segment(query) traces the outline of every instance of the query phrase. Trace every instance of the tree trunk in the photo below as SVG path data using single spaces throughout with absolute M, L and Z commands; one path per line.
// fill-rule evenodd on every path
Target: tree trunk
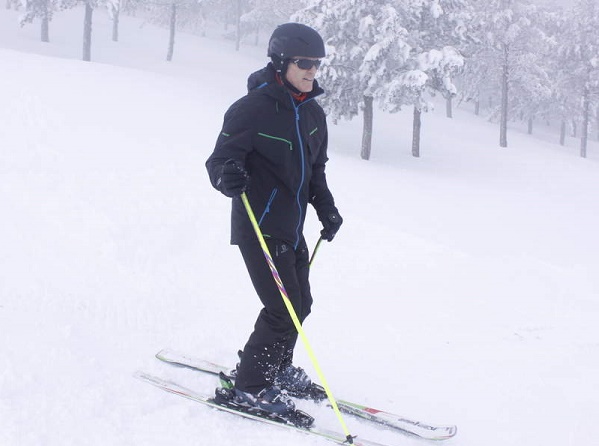
M 563 121 L 562 119 L 560 130 L 560 145 L 564 146 L 565 145 L 565 141 L 567 124 L 565 118 Z
M 241 0 L 237 0 L 236 29 L 236 51 L 239 51 L 240 47 L 241 35 L 241 25 L 242 5 Z
M 90 4 L 86 2 L 85 7 L 84 25 L 83 46 L 83 61 L 91 61 L 91 45 L 92 29 L 92 25 L 93 9 Z
M 413 126 L 412 149 L 412 154 L 415 158 L 420 156 L 420 142 L 421 120 L 421 110 L 414 106 L 413 119 Z
M 446 98 L 446 117 L 449 118 L 453 118 L 452 107 L 452 97 L 450 96 Z
M 572 120 L 571 123 L 572 126 L 571 131 L 571 136 L 575 138 L 577 137 L 577 122 L 574 120 Z
M 113 10 L 112 37 L 113 42 L 118 42 L 119 36 L 119 28 L 120 10 L 120 6 L 117 5 Z
M 586 159 L 587 153 L 587 148 L 588 136 L 590 112 L 590 92 L 588 86 L 585 86 L 583 94 L 583 110 L 581 134 L 580 156 Z
M 172 61 L 174 51 L 175 39 L 176 21 L 177 9 L 177 5 L 174 3 L 172 3 L 171 8 L 170 26 L 169 43 L 166 61 Z
M 478 98 L 475 102 L 475 107 L 474 111 L 476 116 L 479 116 L 480 114 L 480 101 Z
M 528 134 L 531 135 L 532 135 L 533 131 L 533 118 L 529 118 L 528 121 Z
M 361 153 L 361 158 L 365 160 L 370 160 L 373 129 L 373 96 L 364 96 L 364 114 L 362 142 Z
M 507 138 L 507 130 L 508 108 L 508 92 L 509 70 L 508 60 L 509 48 L 505 43 L 503 46 L 504 55 L 501 82 L 501 106 L 500 129 L 500 147 L 508 147 Z
M 48 16 L 46 11 L 41 20 L 41 41 L 44 42 L 49 42 L 49 21 Z

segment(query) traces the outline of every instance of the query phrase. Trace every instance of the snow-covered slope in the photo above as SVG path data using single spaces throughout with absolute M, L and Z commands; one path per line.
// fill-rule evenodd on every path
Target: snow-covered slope
M 56 15 L 52 44 L 36 43 L 37 29 L 15 25 L 17 13 L 1 9 L 0 14 L 0 354 L 0 445 L 304 445 L 322 442 L 216 412 L 159 391 L 131 378 L 136 369 L 144 369 L 208 392 L 216 385 L 213 379 L 161 364 L 151 356 L 164 345 L 231 365 L 252 327 L 259 306 L 236 248 L 228 245 L 229 201 L 210 187 L 203 164 L 211 151 L 227 105 L 244 92 L 246 75 L 264 62 L 263 50 L 251 47 L 238 55 L 225 40 L 179 35 L 174 63 L 161 62 L 167 33 L 123 16 L 120 44 L 108 41 L 110 23 L 98 13 L 95 21 L 97 63 L 79 62 L 79 10 Z M 564 148 L 549 142 L 549 136 L 529 136 L 512 128 L 509 149 L 497 148 L 497 128 L 462 107 L 451 121 L 438 113 L 425 115 L 421 159 L 410 157 L 410 113 L 376 116 L 373 160 L 359 160 L 360 121 L 331 126 L 329 180 L 345 222 L 335 242 L 321 246 L 311 275 L 316 303 L 305 328 L 335 394 L 433 422 L 458 423 L 461 432 L 448 443 L 463 446 L 593 445 L 599 402 L 599 256 L 599 144 L 591 142 L 588 159 L 578 158 L 575 139 Z M 422 442 L 347 420 L 353 434 L 397 445 L 415 445 Z M 312 247 L 318 238 L 319 224 L 311 213 L 305 233 Z M 337 427 L 332 413 L 305 405 L 330 427 Z M 296 362 L 312 371 L 300 345 Z

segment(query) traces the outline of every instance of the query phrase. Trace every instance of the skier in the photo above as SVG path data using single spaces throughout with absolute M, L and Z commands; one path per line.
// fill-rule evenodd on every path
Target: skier
M 238 245 L 254 287 L 263 305 L 251 334 L 240 357 L 233 395 L 236 402 L 283 415 L 293 412 L 296 406 L 290 396 L 309 397 L 313 384 L 304 370 L 293 365 L 293 352 L 298 335 L 268 266 L 240 196 L 244 191 L 256 215 L 259 225 L 289 298 L 301 323 L 309 315 L 312 302 L 309 280 L 309 253 L 303 232 L 308 203 L 312 204 L 323 227 L 320 237 L 331 242 L 343 222 L 327 184 L 325 170 L 327 159 L 327 127 L 325 113 L 315 99 L 324 92 L 314 78 L 325 53 L 324 43 L 317 31 L 300 23 L 287 23 L 277 27 L 270 38 L 267 56 L 271 58 L 266 67 L 250 75 L 248 79 L 248 94 L 235 102 L 226 112 L 222 129 L 213 152 L 206 163 L 212 186 L 228 197 L 232 197 L 231 244 Z

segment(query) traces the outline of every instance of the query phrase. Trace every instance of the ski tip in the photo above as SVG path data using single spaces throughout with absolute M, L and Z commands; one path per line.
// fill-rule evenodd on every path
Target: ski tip
M 159 359 L 163 359 L 167 357 L 172 353 L 172 349 L 168 348 L 163 348 L 165 349 L 161 349 L 157 354 L 156 352 L 155 357 Z
M 453 437 L 457 434 L 458 430 L 457 425 L 456 427 L 455 425 L 450 427 L 450 431 L 448 433 L 448 438 L 452 438 Z
M 458 430 L 456 425 L 452 425 L 454 426 L 448 426 L 444 428 L 444 432 L 435 437 L 432 437 L 431 439 L 440 441 L 445 440 L 452 438 L 456 435 Z

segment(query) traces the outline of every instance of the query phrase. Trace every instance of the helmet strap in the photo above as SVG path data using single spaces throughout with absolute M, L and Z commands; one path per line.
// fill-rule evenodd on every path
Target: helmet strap
M 279 84 L 283 85 L 293 93 L 293 94 L 298 95 L 302 94 L 302 92 L 292 85 L 286 78 L 286 74 L 288 67 L 291 62 L 291 59 L 282 59 L 278 57 L 273 55 L 271 56 L 272 64 L 276 72 L 276 77 Z
M 285 75 L 283 73 L 277 72 L 275 75 L 276 80 L 278 84 L 283 86 L 287 88 L 295 98 L 299 100 L 303 100 L 303 98 L 298 97 L 306 94 L 300 91 L 295 87 L 287 80 Z
M 286 64 L 284 59 L 279 58 L 278 56 L 272 55 L 271 60 L 276 72 L 280 73 L 284 73 L 286 71 L 288 63 Z

